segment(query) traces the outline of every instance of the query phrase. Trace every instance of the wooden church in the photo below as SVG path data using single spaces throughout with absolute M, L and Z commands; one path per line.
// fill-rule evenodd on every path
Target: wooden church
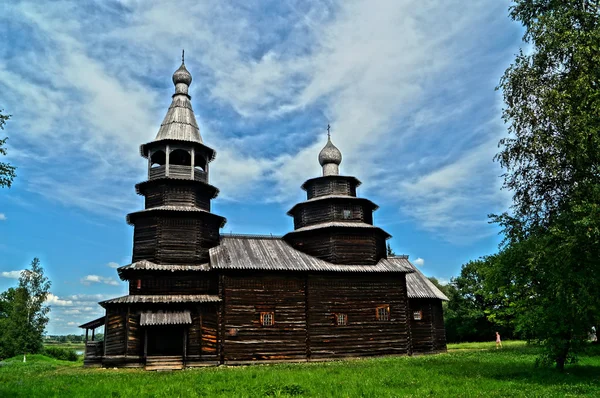
M 294 218 L 294 229 L 282 237 L 220 234 L 226 218 L 211 212 L 211 200 L 217 197 L 219 190 L 209 182 L 209 165 L 216 155 L 216 151 L 203 143 L 188 93 L 192 78 L 183 63 L 172 77 L 175 88 L 171 104 L 154 140 L 141 146 L 141 155 L 147 159 L 148 179 L 136 185 L 136 191 L 145 198 L 145 209 L 127 215 L 127 222 L 134 227 L 132 263 L 118 268 L 119 277 L 129 284 L 129 295 L 99 302 L 106 311 L 105 316 L 80 326 L 86 330 L 85 366 L 144 367 L 148 369 L 171 369 L 208 365 L 323 360 L 350 357 L 439 352 L 446 350 L 442 305 L 445 295 L 410 263 L 407 256 L 387 257 L 386 249 L 387 232 L 373 224 L 373 212 L 379 207 L 366 198 L 357 197 L 358 178 L 338 174 L 342 156 L 329 137 L 318 157 L 323 175 L 305 181 L 301 187 L 307 194 L 306 200 L 294 205 L 287 214 Z M 104 341 L 94 341 L 94 330 L 104 326 Z

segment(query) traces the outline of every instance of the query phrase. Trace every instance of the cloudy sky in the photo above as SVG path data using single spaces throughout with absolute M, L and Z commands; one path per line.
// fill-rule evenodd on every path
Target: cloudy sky
M 342 174 L 354 175 L 363 182 L 358 193 L 381 205 L 374 222 L 393 235 L 390 244 L 397 253 L 408 254 L 425 274 L 449 281 L 466 261 L 494 252 L 500 239 L 497 227 L 488 224 L 487 214 L 505 209 L 511 196 L 500 190 L 500 168 L 491 160 L 506 129 L 500 118 L 502 100 L 494 88 L 520 46 L 521 28 L 507 18 L 508 1 L 413 0 L 227 1 L 216 0 L 164 2 L 135 0 L 109 1 L 4 2 L 0 7 L 0 107 L 13 116 L 2 133 L 9 136 L 9 161 L 19 167 L 13 188 L 0 190 L 0 291 L 15 285 L 20 271 L 37 255 L 52 281 L 50 334 L 79 332 L 75 326 L 101 315 L 97 300 L 127 293 L 114 268 L 131 262 L 132 230 L 125 222 L 126 213 L 143 208 L 143 199 L 135 194 L 134 184 L 145 179 L 146 163 L 139 155 L 139 145 L 153 139 L 171 101 L 173 71 L 179 66 L 181 51 L 185 47 L 187 68 L 193 76 L 190 93 L 204 142 L 217 150 L 217 158 L 211 166 L 211 182 L 222 190 L 212 209 L 229 220 L 222 232 L 283 235 L 294 227 L 286 211 L 303 198 L 302 181 L 320 174 L 317 156 L 326 141 L 326 125 L 332 125 L 332 139 L 343 153 Z

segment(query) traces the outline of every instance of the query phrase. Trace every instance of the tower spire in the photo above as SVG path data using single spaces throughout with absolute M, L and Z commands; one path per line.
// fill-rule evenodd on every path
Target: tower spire
M 184 64 L 184 49 L 182 49 L 182 64 Z

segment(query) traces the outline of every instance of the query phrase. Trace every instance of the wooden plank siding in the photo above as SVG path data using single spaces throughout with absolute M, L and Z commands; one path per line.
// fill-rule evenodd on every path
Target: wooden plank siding
M 269 275 L 255 274 L 251 275 L 228 275 L 224 277 L 224 319 L 222 324 L 223 330 L 223 358 L 226 363 L 232 361 L 276 360 L 297 360 L 306 358 L 306 327 L 304 278 L 300 276 L 288 275 L 275 276 Z M 261 326 L 261 312 L 273 313 L 275 323 L 271 326 Z
M 305 183 L 304 187 L 306 190 L 308 199 L 320 196 L 331 195 L 343 195 L 356 196 L 356 185 L 358 181 L 353 178 L 349 178 L 342 176 L 330 176 L 327 178 L 319 178 L 310 180 Z
M 312 203 L 309 205 L 304 205 L 297 213 L 294 218 L 294 228 L 297 229 L 310 225 L 314 225 L 320 223 L 334 221 L 340 221 L 349 222 L 354 221 L 372 224 L 373 220 L 371 210 L 365 208 L 366 204 L 343 203 L 336 199 L 334 201 L 318 203 Z
M 412 340 L 412 349 L 414 353 L 422 353 L 444 351 L 446 350 L 445 330 L 443 320 L 443 313 L 441 300 L 437 299 L 409 299 Z M 421 311 L 422 320 L 414 320 L 414 313 L 417 311 Z
M 145 209 L 166 205 L 179 206 L 194 206 L 210 212 L 210 201 L 212 193 L 203 189 L 203 186 L 193 185 L 183 182 L 179 184 L 162 182 L 148 187 L 144 190 L 145 200 Z
M 134 295 L 151 295 L 155 294 L 159 295 L 212 294 L 217 294 L 217 274 L 201 273 L 200 277 L 196 273 L 173 276 L 172 274 L 158 273 L 141 273 L 140 271 L 138 278 L 129 279 L 129 294 Z
M 220 219 L 206 219 L 205 213 L 199 211 L 192 216 L 186 213 L 158 217 L 154 216 L 139 216 L 134 223 L 133 262 L 145 260 L 161 264 L 194 264 L 207 262 L 209 258 L 209 249 L 219 244 L 219 237 Z
M 139 312 L 131 312 L 131 310 L 127 316 L 127 355 L 138 356 L 143 356 L 143 345 L 144 341 L 143 330 L 140 325 L 140 316 Z
M 107 318 L 105 332 L 105 356 L 118 355 L 126 355 L 126 343 L 127 339 L 126 332 L 126 323 L 127 309 L 126 308 L 115 308 L 107 309 Z
M 201 328 L 201 353 L 200 353 L 202 360 L 209 361 L 218 361 L 219 357 L 218 348 L 218 337 L 217 333 L 218 329 L 217 317 L 218 305 L 206 305 L 202 311 Z
M 406 315 L 407 300 L 403 274 L 399 275 L 361 276 L 344 275 L 340 276 L 324 276 L 312 275 L 308 276 L 308 292 L 307 296 L 308 316 L 308 339 L 310 343 L 310 359 L 352 356 L 363 356 L 397 354 L 407 354 L 409 349 L 409 338 Z M 383 305 L 389 306 L 390 316 L 389 321 L 377 321 L 376 308 Z M 347 318 L 347 326 L 337 326 L 335 318 L 335 314 L 345 314 Z
M 336 264 L 353 264 L 360 265 L 364 264 L 369 265 L 375 264 L 384 256 L 385 246 L 385 237 L 377 230 L 360 232 L 348 231 L 341 231 L 329 228 L 298 237 L 294 236 L 289 238 L 294 248 L 317 258 Z

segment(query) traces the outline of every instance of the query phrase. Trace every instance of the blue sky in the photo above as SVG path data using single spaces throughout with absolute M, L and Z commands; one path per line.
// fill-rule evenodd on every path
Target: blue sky
M 284 234 L 294 227 L 286 212 L 306 194 L 299 188 L 304 180 L 319 175 L 318 153 L 326 141 L 326 125 L 332 125 L 332 140 L 344 154 L 340 173 L 355 176 L 363 182 L 358 193 L 380 205 L 374 221 L 392 235 L 391 246 L 397 253 L 408 254 L 425 274 L 447 280 L 458 274 L 463 263 L 495 251 L 500 240 L 497 227 L 488 224 L 487 214 L 507 209 L 511 194 L 501 190 L 500 167 L 492 161 L 499 139 L 508 132 L 501 119 L 501 94 L 493 90 L 521 44 L 521 27 L 508 19 L 508 0 L 465 2 L 457 0 L 193 1 L 162 2 L 127 0 L 119 1 L 4 2 L 0 7 L 0 108 L 13 115 L 3 133 L 9 136 L 9 161 L 19 167 L 13 188 L 0 190 L 0 291 L 16 284 L 16 277 L 37 255 L 52 281 L 50 333 L 78 333 L 77 325 L 103 314 L 97 300 L 126 294 L 125 284 L 118 279 L 115 267 L 130 263 L 133 229 L 124 222 L 126 213 L 143 208 L 143 199 L 135 194 L 134 184 L 145 179 L 146 163 L 139 155 L 139 145 L 153 139 L 172 99 L 172 74 L 179 65 L 182 47 L 186 50 L 186 66 L 193 76 L 190 94 L 204 141 L 218 152 L 211 166 L 211 182 L 222 190 L 212 209 L 229 220 L 222 232 L 270 234 Z

